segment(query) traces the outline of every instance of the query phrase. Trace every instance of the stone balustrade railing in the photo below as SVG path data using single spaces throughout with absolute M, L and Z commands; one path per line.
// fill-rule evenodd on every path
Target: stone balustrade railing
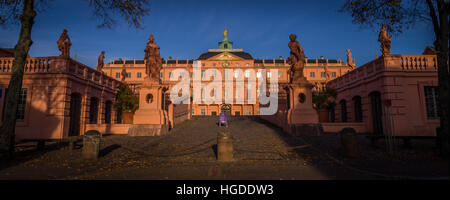
M 437 70 L 437 57 L 434 55 L 401 55 L 400 58 L 402 69 L 410 71 L 425 70 Z
M 27 58 L 24 70 L 25 73 L 29 72 L 31 73 L 48 72 L 50 68 L 50 65 L 52 57 L 33 57 L 31 58 Z M 0 58 L 0 73 L 7 73 L 11 72 L 14 58 L 7 57 L 9 58 Z
M 376 74 L 382 72 L 412 72 L 410 71 L 419 72 L 437 72 L 437 59 L 436 55 L 388 55 L 390 56 L 381 57 L 377 59 L 363 65 L 329 82 L 330 87 L 338 88 L 351 83 L 374 76 Z
M 91 68 L 85 65 L 70 58 L 52 57 L 30 57 L 32 58 L 27 58 L 26 63 L 24 70 L 24 74 L 39 73 L 67 73 L 82 79 L 88 80 L 94 83 L 108 87 L 114 89 L 118 87 L 121 82 L 113 78 L 108 76 L 104 73 Z M 11 73 L 14 58 L 7 57 L 9 58 L 0 58 L 0 73 Z

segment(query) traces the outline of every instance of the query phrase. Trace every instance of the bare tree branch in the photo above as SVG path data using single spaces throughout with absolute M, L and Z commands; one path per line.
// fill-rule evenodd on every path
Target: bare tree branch
M 412 27 L 417 22 L 423 20 L 429 20 L 426 6 L 422 0 L 412 0 L 408 1 L 394 0 L 347 0 L 340 10 L 342 12 L 347 12 L 352 14 L 353 23 L 358 24 L 364 27 L 376 28 L 377 29 L 382 25 L 386 26 L 388 32 L 393 33 L 399 33 Z
M 431 0 L 426 0 L 428 6 L 430 11 L 429 13 L 432 20 L 433 25 L 436 38 L 439 38 L 439 24 L 435 9 L 433 3 L 432 4 Z
M 21 0 L 0 0 L 0 25 L 12 24 L 16 24 L 19 23 L 19 19 L 21 14 L 23 1 Z
M 142 28 L 143 17 L 148 15 L 150 11 L 149 7 L 150 5 L 149 0 L 112 0 L 108 1 L 102 0 L 89 0 L 89 6 L 95 9 L 93 15 L 101 20 L 101 23 L 97 26 L 100 28 L 111 28 L 117 24 L 114 14 L 117 13 L 121 15 L 130 26 L 134 26 L 136 28 Z

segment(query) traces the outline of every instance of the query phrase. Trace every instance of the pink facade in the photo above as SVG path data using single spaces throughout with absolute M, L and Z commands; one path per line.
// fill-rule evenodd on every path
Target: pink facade
M 388 55 L 372 61 L 328 82 L 328 86 L 337 89 L 338 95 L 334 112 L 330 111 L 331 122 L 321 124 L 324 132 L 338 132 L 346 127 L 353 127 L 358 133 L 381 134 L 391 134 L 395 136 L 435 136 L 435 130 L 439 125 L 437 98 L 438 87 L 436 55 Z M 288 122 L 288 94 L 280 89 L 279 98 L 279 110 L 275 115 L 267 116 L 260 116 L 265 120 L 282 128 L 289 133 L 293 124 Z
M 21 95 L 21 100 L 19 104 L 16 134 L 16 139 L 59 139 L 67 137 L 71 135 L 80 135 L 94 125 L 104 127 L 106 133 L 111 132 L 107 130 L 115 121 L 115 112 L 112 106 L 114 99 L 114 95 L 120 82 L 102 73 L 69 58 L 55 57 L 35 57 L 27 59 Z M 13 57 L 0 58 L 0 87 L 1 93 L 0 106 L 0 113 L 3 113 L 6 90 L 10 80 Z M 95 106 L 91 105 L 93 101 L 97 104 Z M 121 130 L 113 130 L 112 132 L 117 132 Z
M 422 55 L 385 55 L 357 68 L 352 64 L 344 63 L 340 60 L 316 59 L 306 59 L 302 80 L 298 82 L 289 82 L 289 65 L 285 59 L 258 60 L 241 49 L 233 49 L 226 36 L 219 45 L 220 49 L 211 49 L 196 60 L 197 67 L 203 70 L 197 77 L 193 77 L 194 60 L 162 60 L 160 75 L 161 81 L 151 82 L 145 71 L 145 60 L 115 60 L 95 70 L 66 56 L 52 57 L 35 57 L 27 59 L 18 109 L 16 135 L 16 139 L 59 139 L 83 134 L 86 130 L 97 130 L 104 134 L 157 135 L 165 134 L 171 128 L 195 115 L 217 115 L 221 112 L 228 112 L 232 115 L 258 115 L 261 106 L 257 100 L 255 104 L 236 102 L 238 94 L 246 99 L 251 98 L 247 90 L 237 93 L 236 84 L 232 85 L 233 89 L 228 95 L 225 89 L 221 98 L 226 99 L 229 94 L 234 100 L 232 104 L 207 103 L 174 105 L 169 99 L 169 92 L 179 82 L 172 79 L 174 69 L 184 69 L 188 74 L 183 75 L 202 80 L 203 85 L 212 81 L 203 74 L 206 69 L 217 69 L 220 77 L 225 80 L 225 69 L 241 70 L 254 69 L 257 78 L 260 69 L 277 69 L 279 74 L 266 74 L 270 83 L 271 76 L 278 77 L 278 88 L 274 88 L 278 93 L 278 109 L 275 115 L 263 115 L 261 118 L 282 128 L 287 132 L 315 132 L 318 127 L 324 132 L 338 132 L 346 127 L 353 127 L 358 133 L 391 134 L 398 136 L 433 136 L 439 123 L 438 110 L 437 68 L 436 57 L 428 47 Z M 140 97 L 139 107 L 134 116 L 134 124 L 122 124 L 114 108 L 114 96 L 125 75 L 125 82 L 131 86 Z M 311 89 L 320 89 L 327 85 L 336 89 L 338 93 L 336 108 L 330 111 L 330 123 L 318 123 L 318 115 L 312 107 Z M 6 90 L 10 80 L 13 59 L 6 49 L 0 56 L 0 114 L 4 110 Z M 241 74 L 241 80 L 231 73 L 234 81 L 248 82 L 250 75 Z M 194 86 L 190 81 L 188 87 L 192 91 Z M 124 68 L 127 74 L 121 74 Z M 222 46 L 229 43 L 229 47 Z
M 385 55 L 362 66 L 330 82 L 329 86 L 337 89 L 338 93 L 334 116 L 336 122 L 364 123 L 366 132 L 377 134 L 382 134 L 391 133 L 395 136 L 435 136 L 435 127 L 439 126 L 439 119 L 437 115 L 438 104 L 437 103 L 437 87 L 438 85 L 436 55 Z

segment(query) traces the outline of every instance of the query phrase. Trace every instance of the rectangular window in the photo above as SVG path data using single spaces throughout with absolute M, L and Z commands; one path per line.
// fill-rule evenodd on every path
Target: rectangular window
M 118 109 L 120 110 L 116 110 L 116 116 L 115 123 L 117 124 L 121 124 L 122 122 L 122 110 Z
M 25 117 L 26 100 L 27 96 L 27 90 L 26 88 L 22 88 L 20 92 L 19 90 L 19 97 L 17 110 L 16 117 L 16 121 L 19 122 L 23 122 Z M 4 118 L 6 102 L 4 102 L 3 107 L 3 120 Z M 5 97 L 4 99 L 6 100 L 8 89 L 5 89 Z
M 173 77 L 173 73 L 171 72 L 169 72 L 169 78 L 172 78 Z
M 267 72 L 267 78 L 271 78 L 271 72 Z
M 203 102 L 206 101 L 206 95 L 205 88 L 202 88 L 201 93 L 201 98 Z
M 201 77 L 202 75 L 202 78 L 206 78 L 206 74 L 205 70 L 202 70 L 201 74 L 202 73 Z
M 321 72 L 321 77 L 324 78 L 325 76 L 325 72 Z
M 332 77 L 336 77 L 336 72 L 332 72 L 331 76 L 332 74 Z
M 278 78 L 282 78 L 283 77 L 283 73 L 282 72 L 278 72 Z
M 251 71 L 247 70 L 245 72 L 245 77 L 248 78 L 249 78 L 250 74 L 250 72 Z
M 427 117 L 429 119 L 438 119 L 439 117 L 439 112 L 438 114 L 439 106 L 438 100 L 439 98 L 439 88 L 436 86 L 426 86 L 424 87 L 425 95 L 425 101 L 426 105 Z
M 239 77 L 239 71 L 235 71 L 234 73 L 234 77 L 237 78 Z
M 310 72 L 310 77 L 314 78 L 315 76 L 315 72 Z
M 201 115 L 206 115 L 205 109 L 201 109 Z
M 137 78 L 141 78 L 142 77 L 142 73 L 141 72 L 137 72 Z
M 251 110 L 251 108 L 247 108 L 246 111 L 246 115 L 252 115 Z
M 163 74 L 164 73 L 160 72 L 160 78 L 163 78 Z
M 258 71 L 256 75 L 258 77 L 256 78 L 261 78 L 261 72 Z
M 127 78 L 131 78 L 131 73 L 127 73 L 126 79 Z
M 20 91 L 19 95 L 18 108 L 17 107 L 16 121 L 20 121 L 20 122 L 24 121 L 25 115 L 26 102 L 27 94 L 27 89 L 24 89 L 24 88 Z
M 116 78 L 120 78 L 120 73 L 118 71 L 116 74 Z
M 195 109 L 192 109 L 191 113 L 193 114 L 191 115 L 195 115 Z

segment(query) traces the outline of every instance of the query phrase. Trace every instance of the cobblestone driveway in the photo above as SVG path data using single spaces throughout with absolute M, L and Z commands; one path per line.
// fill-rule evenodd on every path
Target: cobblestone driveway
M 363 179 L 386 178 L 356 171 L 346 168 L 329 158 L 329 154 L 355 166 L 360 166 L 367 169 L 371 167 L 379 172 L 400 173 L 408 170 L 413 174 L 418 174 L 424 177 L 431 176 L 448 176 L 448 160 L 439 159 L 428 153 L 409 152 L 405 154 L 408 159 L 401 162 L 397 159 L 393 160 L 377 149 L 368 148 L 367 141 L 361 136 L 359 140 L 362 146 L 360 156 L 356 159 L 339 158 L 339 137 L 333 134 L 316 137 L 305 137 L 295 138 L 287 135 L 278 128 L 263 122 L 257 118 L 245 117 L 232 118 L 227 129 L 234 136 L 235 161 L 226 163 L 216 161 L 215 147 L 217 140 L 217 133 L 225 128 L 217 127 L 217 117 L 200 117 L 178 124 L 168 135 L 157 137 L 131 137 L 124 135 L 105 135 L 102 139 L 100 157 L 97 161 L 85 161 L 81 159 L 81 147 L 75 150 L 69 150 L 62 148 L 55 143 L 48 144 L 45 150 L 37 151 L 33 143 L 25 143 L 17 145 L 17 157 L 14 161 L 0 165 L 0 179 Z M 421 160 L 422 166 L 416 168 L 408 163 L 416 163 Z

